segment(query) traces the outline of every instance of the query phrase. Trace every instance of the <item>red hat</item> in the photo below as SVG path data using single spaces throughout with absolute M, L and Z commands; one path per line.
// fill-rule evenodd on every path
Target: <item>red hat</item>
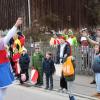
M 60 36 L 59 39 L 61 39 L 65 40 L 67 39 L 63 36 Z

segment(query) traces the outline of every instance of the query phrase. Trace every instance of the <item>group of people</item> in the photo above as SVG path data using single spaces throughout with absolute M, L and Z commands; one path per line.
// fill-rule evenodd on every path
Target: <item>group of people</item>
M 100 27 L 98 27 L 97 29 L 96 27 L 96 31 L 95 33 L 91 31 L 87 31 L 89 30 L 86 28 L 84 28 L 80 30 L 78 35 L 76 37 L 76 33 L 75 35 L 70 28 L 69 30 L 65 29 L 60 33 L 60 37 L 59 34 L 56 34 L 56 38 L 55 35 L 52 39 L 51 37 L 50 44 L 51 45 L 55 46 L 56 45 L 58 47 L 57 52 L 57 62 L 55 63 L 59 64 L 60 62 L 61 66 L 63 65 L 66 60 L 65 61 L 66 56 L 68 58 L 71 54 L 73 57 L 73 48 L 72 48 L 73 46 L 76 47 L 79 45 L 79 47 L 80 45 L 83 51 L 83 55 L 85 50 L 85 54 L 87 54 L 86 58 L 84 58 L 86 59 L 84 60 L 88 60 L 89 50 L 88 52 L 89 48 L 90 47 L 94 48 L 95 53 L 94 54 L 94 59 L 92 64 L 92 68 L 94 73 L 94 77 L 95 75 L 93 82 L 92 82 L 93 84 L 95 80 L 97 88 L 97 93 L 92 96 L 94 96 L 100 98 L 100 79 L 99 77 L 100 73 L 99 69 L 100 71 Z M 69 81 L 68 77 L 67 80 L 66 82 L 66 79 L 63 75 L 62 73 L 61 76 L 60 84 L 62 88 L 63 90 L 63 88 L 68 89 L 67 84 L 68 82 L 67 81 Z M 84 66 L 85 64 L 86 66 L 86 62 L 88 62 L 88 61 L 85 62 Z M 73 63 L 74 64 L 74 68 L 75 68 L 75 64 Z M 74 78 L 75 80 L 75 77 Z
M 52 58 L 52 53 L 48 51 L 47 51 L 45 56 L 40 52 L 40 48 L 38 45 L 36 48 L 35 46 L 35 51 L 32 56 L 32 65 L 34 68 L 35 69 L 39 72 L 39 76 L 36 84 L 34 85 L 38 86 L 42 86 L 43 84 L 43 74 L 45 74 L 46 81 L 46 85 L 45 89 L 49 89 L 52 90 L 53 88 L 53 75 L 55 72 L 55 67 L 54 62 Z M 50 86 L 49 84 L 50 82 Z
M 63 34 L 56 34 L 56 35 L 53 40 L 52 38 L 50 41 L 51 46 L 52 45 L 56 45 L 57 47 L 56 62 L 53 61 L 53 56 L 52 52 L 48 51 L 46 52 L 45 56 L 40 52 L 40 48 L 39 46 L 35 47 L 35 51 L 32 56 L 32 66 L 38 71 L 39 75 L 37 82 L 37 83 L 34 85 L 39 86 L 43 85 L 43 75 L 45 75 L 46 80 L 46 84 L 45 89 L 53 90 L 53 76 L 56 71 L 55 64 L 53 63 L 59 64 L 62 69 L 61 73 L 60 82 L 61 89 L 65 88 L 66 90 L 70 88 L 72 88 L 72 84 L 75 79 L 75 59 L 73 56 L 73 52 L 72 47 L 75 46 L 77 47 L 78 45 L 77 37 L 74 34 L 72 30 L 65 30 L 64 29 Z M 27 50 L 24 46 L 25 40 L 25 38 L 22 33 L 18 32 L 17 32 L 17 28 L 22 24 L 22 18 L 18 18 L 18 19 L 13 27 L 8 33 L 5 37 L 0 37 L 0 79 L 0 100 L 3 100 L 3 97 L 8 86 L 12 84 L 14 80 L 14 76 L 13 74 L 14 72 L 18 79 L 19 79 L 21 84 L 29 80 L 29 75 L 28 70 L 29 68 L 30 58 L 27 52 Z M 92 40 L 89 35 L 87 29 L 85 28 L 80 31 L 81 35 L 81 43 L 83 46 L 87 46 L 87 43 L 90 43 L 94 45 L 95 52 L 95 56 L 93 64 L 93 70 L 95 74 L 95 78 L 97 89 L 97 93 L 93 96 L 100 98 L 100 28 L 97 29 L 97 35 L 96 40 Z M 9 56 L 7 51 L 7 47 L 6 47 L 9 43 L 10 47 L 9 49 L 10 51 L 10 56 Z M 73 98 L 73 96 L 69 96 L 72 98 Z M 17 33 L 17 37 L 15 34 Z M 9 59 L 10 57 L 10 61 Z
M 16 35 L 18 27 L 21 26 L 22 22 L 23 22 L 22 18 L 18 18 L 18 19 L 13 27 L 8 33 L 5 37 L 1 37 L 0 40 L 0 75 L 0 100 L 3 100 L 7 89 L 9 86 L 9 85 L 13 84 L 16 76 L 19 80 L 21 84 L 22 84 L 28 80 L 29 80 L 29 75 L 28 70 L 29 68 L 30 58 L 27 52 L 27 50 L 24 46 L 25 39 L 24 37 L 20 39 L 21 38 L 17 37 L 19 34 Z M 53 88 L 53 74 L 55 73 L 55 69 L 54 62 L 52 59 L 52 53 L 48 51 L 46 54 L 43 61 L 43 56 L 39 51 L 39 47 L 37 47 L 36 46 L 35 51 L 32 57 L 32 64 L 34 68 L 38 71 L 39 75 L 38 81 L 37 81 L 36 85 L 43 85 L 43 73 L 45 74 L 46 78 L 46 87 L 44 88 L 52 90 Z M 10 53 L 9 55 L 7 46 L 9 43 L 9 49 Z M 50 80 L 50 84 L 49 86 L 49 82 Z M 21 33 L 20 35 L 23 36 Z

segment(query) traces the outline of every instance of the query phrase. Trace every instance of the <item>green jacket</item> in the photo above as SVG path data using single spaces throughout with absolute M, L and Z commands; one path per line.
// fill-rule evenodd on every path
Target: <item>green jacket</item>
M 41 69 L 42 67 L 43 56 L 41 52 L 37 53 L 33 53 L 32 58 L 32 65 L 33 65 L 35 69 Z

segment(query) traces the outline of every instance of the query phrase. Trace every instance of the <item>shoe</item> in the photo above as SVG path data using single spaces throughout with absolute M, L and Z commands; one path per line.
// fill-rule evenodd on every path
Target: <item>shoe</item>
M 94 80 L 89 84 L 96 84 L 96 81 Z
M 37 82 L 34 86 L 38 87 L 39 84 Z
M 20 85 L 23 85 L 24 83 L 25 82 L 20 82 Z
M 49 87 L 45 87 L 46 90 L 50 88 Z
M 53 87 L 50 87 L 49 90 L 53 90 Z
M 40 83 L 39 85 L 38 83 L 38 86 L 42 86 L 43 84 L 44 83 Z
M 91 96 L 95 97 L 99 97 L 100 95 L 100 93 L 97 93 Z

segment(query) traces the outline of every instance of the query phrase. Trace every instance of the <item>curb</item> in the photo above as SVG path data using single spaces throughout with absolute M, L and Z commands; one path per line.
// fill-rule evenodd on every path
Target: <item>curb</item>
M 89 96 L 76 93 L 70 93 L 73 95 L 80 98 L 84 99 L 95 100 L 99 100 L 97 98 Z M 41 89 L 46 91 L 44 92 L 51 92 L 49 90 L 45 90 L 43 87 L 35 86 L 30 83 L 27 83 L 25 84 L 30 86 L 27 87 L 31 88 L 29 87 L 33 88 L 36 88 Z M 65 96 L 65 94 L 71 94 L 68 92 L 65 93 L 64 91 L 63 93 L 57 90 L 58 89 L 54 89 L 51 91 L 61 94 L 63 96 Z M 18 85 L 20 86 L 22 85 L 16 84 L 14 85 Z M 23 85 L 22 86 L 26 87 L 28 86 Z

